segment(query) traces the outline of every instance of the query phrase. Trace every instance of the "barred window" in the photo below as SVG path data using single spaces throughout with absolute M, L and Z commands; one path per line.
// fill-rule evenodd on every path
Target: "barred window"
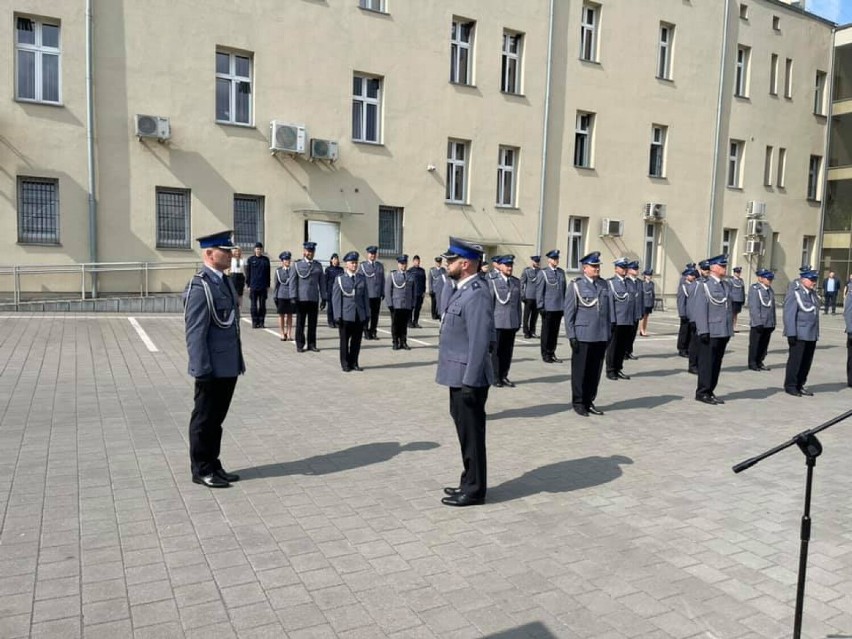
M 190 190 L 156 187 L 156 248 L 166 248 L 187 249 L 191 248 L 190 239 Z
M 384 256 L 394 256 L 399 255 L 402 251 L 403 242 L 402 238 L 403 220 L 403 209 L 398 207 L 379 206 L 379 230 L 378 235 L 379 253 Z
M 246 195 L 234 195 L 234 241 L 239 247 L 252 249 L 257 242 L 264 242 L 264 196 Z
M 18 177 L 18 243 L 59 244 L 59 218 L 58 179 Z

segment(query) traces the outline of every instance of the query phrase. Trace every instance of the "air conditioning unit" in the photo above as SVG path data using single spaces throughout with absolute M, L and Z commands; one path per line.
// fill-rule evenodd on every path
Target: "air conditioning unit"
M 140 138 L 154 138 L 160 141 L 167 140 L 171 137 L 170 130 L 170 123 L 169 118 L 165 117 L 140 114 L 136 114 L 135 121 L 136 135 Z
M 650 221 L 658 221 L 664 219 L 665 209 L 664 204 L 651 202 L 644 205 L 643 214 L 644 219 Z
M 750 239 L 746 241 L 746 248 L 745 253 L 748 255 L 763 255 L 764 249 L 763 240 L 755 239 Z
M 324 160 L 332 162 L 336 161 L 338 158 L 338 141 L 330 140 L 311 138 L 310 142 L 311 158 L 317 160 Z
M 301 125 L 290 124 L 274 120 L 270 124 L 270 151 L 297 154 L 304 154 L 306 150 L 306 140 L 307 142 L 306 128 Z
M 765 223 L 761 220 L 757 219 L 748 219 L 747 222 L 747 230 L 746 234 L 749 236 L 764 236 L 764 227 Z
M 766 212 L 766 203 L 759 201 L 749 201 L 747 205 L 747 216 L 750 218 L 759 218 L 764 216 Z
M 602 225 L 601 236 L 623 236 L 623 221 L 614 219 L 604 218 L 602 221 Z

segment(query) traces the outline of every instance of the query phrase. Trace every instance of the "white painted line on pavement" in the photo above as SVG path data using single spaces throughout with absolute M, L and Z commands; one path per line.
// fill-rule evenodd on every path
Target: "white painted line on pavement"
M 133 327 L 140 338 L 150 352 L 159 352 L 159 350 L 150 338 L 145 330 L 141 326 L 135 317 L 128 317 L 127 319 Z
M 408 340 L 425 346 L 432 346 L 432 344 L 424 341 L 409 337 Z M 379 331 L 386 334 L 392 334 L 391 331 L 390 331 L 383 329 L 376 329 Z

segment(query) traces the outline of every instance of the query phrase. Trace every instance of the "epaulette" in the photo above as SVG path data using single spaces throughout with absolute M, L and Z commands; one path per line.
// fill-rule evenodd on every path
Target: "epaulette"
M 579 282 L 582 278 L 580 275 L 572 280 L 574 282 Z
M 471 288 L 474 290 L 476 290 L 480 288 L 481 286 L 479 282 L 475 281 L 474 280 L 471 284 Z

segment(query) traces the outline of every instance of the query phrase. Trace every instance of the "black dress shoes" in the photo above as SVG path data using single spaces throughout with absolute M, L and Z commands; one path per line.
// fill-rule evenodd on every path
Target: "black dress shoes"
M 606 375 L 607 379 L 614 381 L 618 381 L 619 377 L 614 373 L 607 373 Z
M 444 487 L 443 490 L 444 493 L 449 496 L 452 496 L 461 494 L 461 489 L 458 487 Z
M 342 366 L 341 368 L 342 372 L 350 372 L 352 369 L 348 366 Z
M 604 415 L 604 412 L 598 409 L 593 405 L 595 404 L 592 404 L 586 408 L 589 414 L 600 416 Z
M 638 357 L 631 353 L 629 353 L 625 355 L 625 358 L 629 360 L 638 360 Z
M 405 350 L 411 350 L 411 347 L 406 343 L 408 342 L 404 342 L 401 344 L 401 348 Z
M 205 475 L 206 476 L 193 475 L 192 478 L 193 483 L 204 485 L 211 488 L 226 488 L 230 486 L 230 483 L 215 474 Z
M 758 365 L 758 370 L 763 371 L 770 371 L 771 369 L 763 364 L 762 363 Z
M 710 395 L 697 395 L 695 398 L 696 400 L 706 404 L 713 405 L 718 405 L 719 401 L 714 397 Z
M 231 483 L 239 481 L 240 478 L 238 474 L 228 472 L 221 468 L 213 472 L 215 475 L 224 480 Z
M 689 374 L 698 375 L 698 371 L 697 367 L 690 367 L 689 366 L 688 371 Z
M 400 350 L 400 346 L 399 345 L 395 343 L 392 347 L 392 350 Z
M 504 384 L 502 380 L 496 380 L 493 384 L 494 387 L 501 388 L 505 385 Z
M 632 379 L 627 375 L 620 371 L 616 374 L 619 379 L 628 380 Z
M 686 358 L 688 358 L 688 351 L 684 350 L 680 350 L 679 352 L 678 350 L 678 356 Z
M 441 503 L 445 505 L 459 507 L 480 505 L 484 504 L 484 498 L 476 498 L 463 493 L 459 493 L 457 494 L 448 496 L 441 499 Z
M 750 365 L 749 367 L 748 365 L 748 369 L 754 371 L 758 371 L 758 372 L 762 369 L 758 366 L 754 366 Z
M 513 388 L 516 387 L 516 384 L 508 379 L 509 378 L 503 378 L 502 380 L 502 384 L 507 387 Z
M 714 395 L 711 395 L 712 399 L 714 400 L 716 404 L 720 405 L 725 404 L 725 401 L 720 399 Z
M 802 393 L 797 389 L 793 388 L 785 388 L 785 392 L 790 395 L 798 397 L 802 397 Z
M 318 348 L 314 345 L 312 345 L 308 347 L 308 350 L 314 352 L 320 352 Z
M 359 365 L 355 365 L 351 367 L 351 369 L 352 371 L 361 372 L 365 369 L 361 368 Z
M 552 355 L 550 359 L 550 362 L 553 363 L 563 363 L 563 359 L 561 359 L 557 357 L 554 355 Z
M 305 352 L 305 348 L 303 347 L 297 347 L 297 353 L 303 353 Z
M 589 417 L 589 412 L 587 408 L 581 405 L 575 405 L 574 404 L 573 409 L 578 415 L 585 417 Z
M 802 387 L 798 389 L 800 394 L 803 396 L 814 396 L 814 393 L 805 387 Z

